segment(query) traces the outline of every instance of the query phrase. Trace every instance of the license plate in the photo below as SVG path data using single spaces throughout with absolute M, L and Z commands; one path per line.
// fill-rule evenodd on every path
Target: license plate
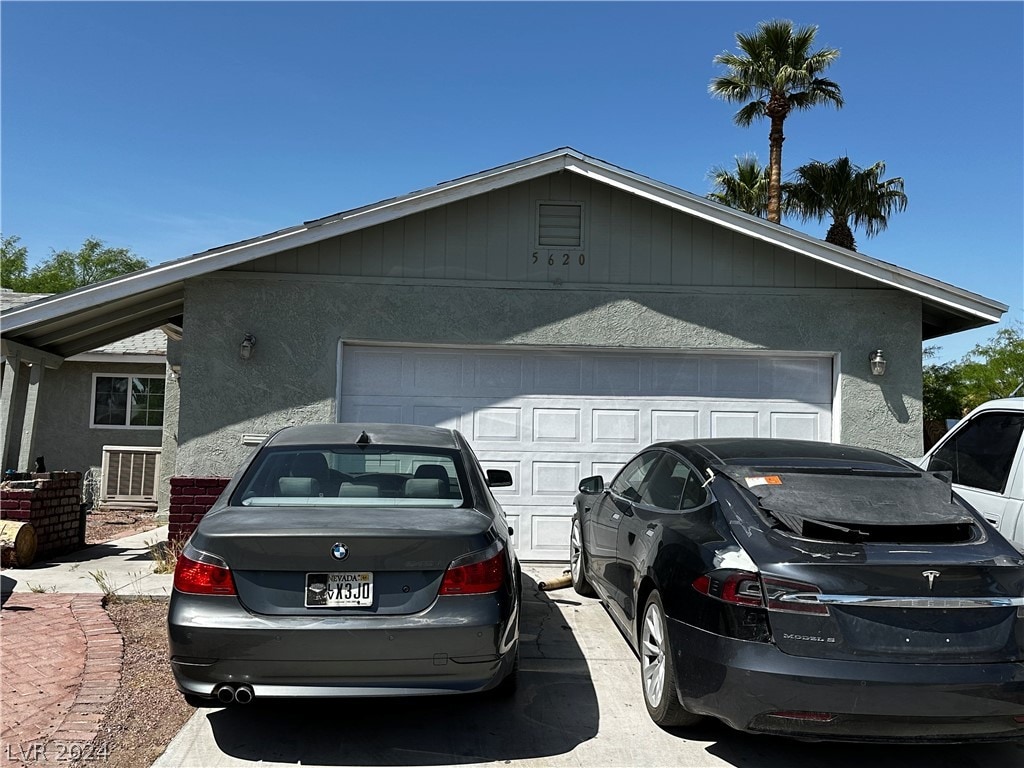
M 336 572 L 332 573 L 306 573 L 305 607 L 364 607 L 371 606 L 373 601 L 373 572 Z

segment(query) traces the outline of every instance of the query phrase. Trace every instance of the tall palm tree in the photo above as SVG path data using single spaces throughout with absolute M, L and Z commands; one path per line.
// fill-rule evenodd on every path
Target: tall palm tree
M 755 154 L 735 158 L 735 172 L 723 166 L 713 166 L 709 172 L 708 176 L 714 188 L 706 197 L 714 201 L 762 218 L 766 216 L 768 209 L 768 169 L 760 165 Z
M 853 164 L 846 155 L 830 162 L 812 161 L 796 169 L 792 176 L 795 180 L 784 185 L 786 212 L 798 215 L 805 221 L 812 219 L 819 221 L 831 216 L 832 223 L 825 237 L 825 241 L 856 251 L 852 227 L 863 227 L 867 236 L 871 237 L 887 228 L 889 216 L 906 209 L 907 201 L 902 177 L 881 180 L 886 168 L 884 162 L 878 162 L 866 169 Z
M 738 53 L 723 52 L 714 58 L 714 62 L 727 67 L 727 73 L 711 80 L 709 93 L 730 102 L 739 103 L 747 102 L 734 116 L 734 123 L 746 127 L 764 116 L 770 119 L 769 144 L 770 148 L 769 165 L 770 172 L 768 220 L 779 224 L 781 220 L 782 146 L 784 141 L 783 124 L 791 111 L 808 109 L 821 104 L 831 104 L 837 108 L 844 104 L 839 84 L 820 76 L 841 55 L 837 49 L 810 50 L 817 32 L 817 26 L 794 27 L 793 22 L 786 20 L 762 21 L 753 34 L 736 33 Z

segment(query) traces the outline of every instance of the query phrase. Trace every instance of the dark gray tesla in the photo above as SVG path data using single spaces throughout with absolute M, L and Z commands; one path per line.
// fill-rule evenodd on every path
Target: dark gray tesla
M 640 658 L 643 695 L 652 718 L 661 725 L 687 725 L 708 714 L 740 730 L 821 739 L 885 741 L 958 741 L 1011 739 L 1024 737 L 1024 557 L 954 493 L 948 479 L 932 475 L 886 453 L 837 445 L 786 440 L 721 439 L 656 443 L 629 462 L 607 488 L 600 476 L 582 480 L 571 530 L 571 565 L 575 589 L 585 595 L 597 593 Z
M 256 697 L 325 697 L 427 695 L 513 688 L 517 671 L 520 574 L 504 515 L 488 487 L 512 484 L 508 472 L 482 470 L 469 445 L 458 432 L 436 428 L 375 424 L 335 424 L 285 428 L 274 435 L 243 466 L 199 525 L 178 559 L 168 617 L 171 663 L 178 687 L 192 704 L 246 702 Z

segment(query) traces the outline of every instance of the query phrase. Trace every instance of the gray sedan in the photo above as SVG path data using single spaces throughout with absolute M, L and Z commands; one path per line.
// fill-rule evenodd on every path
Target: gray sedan
M 271 437 L 242 467 L 198 527 L 178 559 L 168 617 L 171 663 L 178 688 L 192 705 L 246 703 L 254 698 L 430 695 L 514 688 L 517 672 L 521 578 L 507 523 L 488 486 L 510 486 L 512 477 L 504 470 L 483 471 L 466 440 L 456 430 L 383 424 L 333 424 L 285 428 Z

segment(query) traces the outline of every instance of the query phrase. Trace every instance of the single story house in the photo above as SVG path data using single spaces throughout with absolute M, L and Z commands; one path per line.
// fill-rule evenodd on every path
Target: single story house
M 66 470 L 83 473 L 87 500 L 135 506 L 155 506 L 160 477 L 160 454 L 164 419 L 163 396 L 166 374 L 167 335 L 157 328 L 52 362 L 56 365 L 44 375 L 45 365 L 35 366 L 18 356 L 3 354 L 2 385 L 5 406 L 10 396 L 10 409 L 4 409 L 2 470 L 33 471 L 37 457 L 42 457 L 47 471 Z M 27 307 L 52 295 L 20 293 L 0 288 L 0 311 Z M 35 414 L 32 431 L 25 433 L 27 407 L 31 396 Z
M 485 466 L 508 469 L 516 484 L 497 493 L 514 527 L 517 548 L 524 559 L 564 559 L 573 494 L 583 476 L 612 473 L 644 444 L 669 437 L 755 435 L 842 442 L 910 455 L 922 452 L 921 341 L 1000 321 L 1007 305 L 743 213 L 566 147 L 432 187 L 170 262 L 3 313 L 2 339 L 26 359 L 60 360 L 126 336 L 168 324 L 182 332 L 169 346 L 163 448 L 164 476 L 230 475 L 264 435 L 285 425 L 314 422 L 402 422 L 455 427 L 465 434 Z

